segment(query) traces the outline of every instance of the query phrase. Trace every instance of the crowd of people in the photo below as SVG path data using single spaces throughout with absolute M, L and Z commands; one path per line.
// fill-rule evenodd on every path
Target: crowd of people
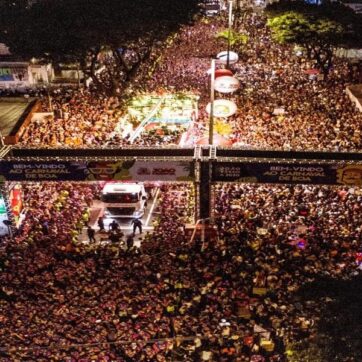
M 111 130 L 114 130 L 118 122 L 118 114 L 117 109 L 118 103 L 117 98 L 108 98 L 98 95 L 86 89 L 76 89 L 69 88 L 65 89 L 54 89 L 49 97 L 45 94 L 43 98 L 43 112 L 54 111 L 54 116 L 50 115 L 32 121 L 27 128 L 21 138 L 21 144 L 39 147 L 88 147 L 101 146 L 117 134 Z
M 336 58 L 327 80 L 322 80 L 315 74 L 315 66 L 299 49 L 295 51 L 293 47 L 278 45 L 272 40 L 270 32 L 266 26 L 264 17 L 255 13 L 245 17 L 237 30 L 249 36 L 247 44 L 242 46 L 238 62 L 231 67 L 242 84 L 240 89 L 229 97 L 219 94 L 220 98 L 230 98 L 238 105 L 238 112 L 233 116 L 228 118 L 227 122 L 232 125 L 232 131 L 229 136 L 235 146 L 246 148 L 309 150 L 353 151 L 361 149 L 361 141 L 362 115 L 348 97 L 346 90 L 347 85 L 361 81 L 357 66 L 352 67 L 344 60 Z M 180 35 L 177 42 L 165 52 L 164 61 L 146 85 L 152 90 L 163 86 L 170 91 L 174 89 L 179 91 L 186 90 L 200 94 L 200 113 L 199 122 L 208 125 L 209 115 L 204 111 L 209 100 L 208 71 L 210 67 L 210 59 L 223 49 L 221 40 L 215 40 L 215 34 L 224 27 L 222 23 L 213 20 L 206 24 L 202 23 L 184 30 Z
M 75 245 L 82 230 L 89 220 L 89 208 L 99 189 L 98 185 L 90 183 L 85 184 L 79 183 L 64 182 L 62 183 L 24 183 L 22 187 L 22 194 L 24 195 L 23 208 L 25 217 L 21 224 L 20 229 L 16 236 L 14 242 L 20 245 L 24 244 L 30 244 L 52 240 L 56 240 L 58 247 L 63 248 Z
M 297 294 L 301 286 L 323 276 L 346 279 L 358 274 L 361 260 L 362 189 L 355 187 L 243 185 L 229 184 L 217 186 L 215 192 L 215 222 L 219 237 L 202 241 L 199 236 L 192 240 L 185 230 L 184 224 L 192 220 L 194 208 L 194 190 L 185 184 L 161 186 L 161 195 L 156 211 L 159 215 L 154 231 L 145 233 L 140 248 L 125 250 L 114 245 L 97 247 L 77 243 L 73 235 L 79 221 L 83 228 L 89 217 L 84 213 L 97 191 L 93 186 L 71 183 L 62 184 L 46 183 L 41 186 L 34 184 L 27 185 L 25 205 L 29 209 L 15 242 L 2 243 L 0 255 L 1 280 L 0 301 L 0 355 L 2 361 L 32 360 L 77 361 L 168 361 L 172 359 L 186 361 L 285 361 L 290 341 L 312 338 L 325 301 L 301 301 Z
M 238 112 L 227 120 L 232 126 L 232 133 L 228 136 L 235 146 L 247 148 L 264 148 L 275 149 L 351 151 L 361 149 L 361 139 L 362 116 L 348 97 L 346 90 L 347 85 L 358 81 L 359 74 L 356 67 L 352 67 L 344 60 L 336 58 L 326 80 L 321 80 L 314 65 L 300 49 L 276 44 L 272 39 L 263 16 L 254 14 L 245 17 L 237 30 L 248 36 L 248 43 L 241 48 L 239 61 L 231 67 L 241 82 L 241 88 L 229 97 L 238 105 Z M 22 138 L 22 144 L 50 147 L 93 147 L 129 145 L 128 136 L 124 137 L 117 127 L 126 110 L 124 105 L 120 105 L 115 96 L 110 98 L 82 89 L 83 90 L 52 92 L 52 107 L 56 115 L 55 119 L 48 119 L 39 124 L 33 122 Z M 207 72 L 210 67 L 210 59 L 223 49 L 224 43 L 215 37 L 216 33 L 226 27 L 224 19 L 216 18 L 199 21 L 195 24 L 183 27 L 158 59 L 151 75 L 142 73 L 139 80 L 137 77 L 131 87 L 130 96 L 139 92 L 189 92 L 200 95 L 200 116 L 198 122 L 208 126 L 208 116 L 204 109 L 209 100 L 209 76 Z M 159 145 L 157 136 L 146 132 L 135 141 L 134 145 Z M 48 97 L 43 98 L 44 109 L 50 110 Z M 175 139 L 165 140 L 162 144 L 175 143 Z
M 255 314 L 250 318 L 262 324 L 266 329 L 273 328 L 286 345 L 303 339 L 312 340 L 317 333 L 319 320 L 323 315 L 323 308 L 328 300 L 302 300 L 299 290 L 321 278 L 328 278 L 332 280 L 347 280 L 358 275 L 361 269 L 361 252 L 362 230 L 361 225 L 362 189 L 357 187 L 336 187 L 297 185 L 252 185 L 231 184 L 218 186 L 215 216 L 219 231 L 220 240 L 224 242 L 226 253 L 232 261 L 229 265 L 237 264 L 239 275 L 243 277 L 243 281 L 237 281 L 232 286 L 232 290 L 244 291 L 246 304 Z M 258 287 L 263 289 L 256 302 L 250 302 L 251 295 L 259 292 Z
M 154 338 L 158 326 L 165 323 L 166 318 L 153 325 L 152 321 L 163 313 L 161 304 L 154 310 L 148 302 L 154 296 L 145 294 L 145 287 L 133 292 L 133 282 L 129 283 L 128 276 L 132 278 L 133 273 L 138 270 L 140 278 L 149 262 L 147 254 L 143 255 L 137 250 L 126 252 L 122 245 L 109 244 L 104 247 L 80 243 L 79 237 L 89 221 L 89 208 L 93 199 L 99 196 L 99 186 L 95 184 L 68 183 L 23 184 L 25 217 L 13 240 L 2 240 L 0 260 L 1 274 L 0 308 L 1 338 L 0 352 L 1 360 L 44 360 L 48 358 L 55 360 L 77 360 L 83 355 L 87 361 L 95 355 L 98 361 L 107 356 L 115 360 L 134 360 L 133 353 L 141 355 L 149 339 Z M 184 184 L 162 186 L 158 205 L 155 211 L 158 215 L 153 234 L 145 233 L 142 242 L 142 251 L 155 256 L 165 251 L 164 236 L 168 239 L 167 248 L 174 248 L 184 235 L 183 225 L 194 218 L 193 187 Z M 118 352 L 119 346 L 115 346 L 115 352 L 104 350 L 101 345 L 90 349 L 86 345 L 73 348 L 69 344 L 79 344 L 81 337 L 86 344 L 118 339 L 129 340 L 132 334 L 137 347 L 130 345 L 122 352 Z M 84 319 L 82 323 L 72 330 L 77 317 Z M 114 300 L 116 296 L 121 303 L 118 307 Z M 144 355 L 155 353 L 153 348 Z M 21 339 L 25 346 L 17 345 Z M 135 315 L 129 319 L 133 309 Z M 63 347 L 58 350 L 59 345 L 64 343 Z
M 262 18 L 252 17 L 243 26 L 242 31 L 246 32 L 250 38 L 245 50 L 242 54 L 242 60 L 235 65 L 236 73 L 242 84 L 241 89 L 241 94 L 233 97 L 237 103 L 240 111 L 231 119 L 234 131 L 232 136 L 237 144 L 243 147 L 295 150 L 313 150 L 352 151 L 361 149 L 361 137 L 362 115 L 348 97 L 346 90 L 347 85 L 359 81 L 359 73 L 348 65 L 346 61 L 336 58 L 326 80 L 320 80 L 317 75 L 312 74 L 316 66 L 306 58 L 305 54 L 288 46 L 277 46 L 271 39 L 271 35 Z M 274 110 L 281 110 L 280 114 Z
M 195 192 L 192 186 L 185 184 L 162 184 L 152 232 L 142 233 L 140 247 L 124 247 L 117 242 L 103 244 L 78 242 L 85 229 L 91 241 L 96 240 L 89 224 L 92 201 L 100 194 L 99 185 L 70 182 L 23 183 L 25 216 L 13 238 L 4 238 L 0 245 L 0 361 L 159 361 L 286 362 L 292 341 L 313 339 L 326 300 L 302 300 L 298 293 L 301 287 L 322 277 L 347 280 L 359 274 L 362 269 L 362 191 L 361 187 L 337 186 L 224 184 L 215 186 L 214 227 L 205 238 L 197 232 L 194 239 L 184 225 L 194 222 Z M 361 149 L 362 116 L 354 109 L 345 92 L 345 86 L 356 77 L 344 61 L 336 60 L 327 80 L 310 77 L 309 70 L 315 66 L 290 47 L 275 45 L 261 15 L 247 15 L 239 29 L 250 37 L 233 69 L 243 86 L 229 98 L 238 104 L 238 112 L 229 119 L 233 129 L 229 137 L 236 146 L 254 148 L 354 151 Z M 22 137 L 21 144 L 36 147 L 101 147 L 130 145 L 129 136 L 123 137 L 117 128 L 124 111 L 123 106 L 116 97 L 101 96 L 89 89 L 62 89 L 51 91 L 51 98 L 43 97 L 43 111 L 54 110 L 54 116 L 32 121 Z M 222 42 L 214 37 L 225 25 L 225 19 L 216 18 L 183 27 L 164 52 L 153 72 L 143 79 L 136 78 L 135 90 L 145 92 L 192 92 L 200 95 L 200 112 L 195 127 L 201 135 L 208 122 L 208 116 L 204 110 L 208 100 L 208 70 L 211 60 L 222 48 Z M 178 133 L 172 134 L 167 141 L 157 131 L 143 134 L 134 144 L 151 146 L 177 142 Z

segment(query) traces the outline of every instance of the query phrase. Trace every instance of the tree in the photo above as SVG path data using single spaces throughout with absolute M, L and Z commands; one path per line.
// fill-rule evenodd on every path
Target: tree
M 104 92 L 111 94 L 131 80 L 144 60 L 148 57 L 156 43 L 165 39 L 170 34 L 176 31 L 180 25 L 191 22 L 194 14 L 198 11 L 197 0 L 186 0 L 181 2 L 177 0 L 106 0 L 64 0 L 60 1 L 48 0 L 40 0 L 30 7 L 16 6 L 16 10 L 10 6 L 6 7 L 5 21 L 0 23 L 0 41 L 4 42 L 9 46 L 12 53 L 28 59 L 32 57 L 46 59 L 56 62 L 75 62 L 81 65 L 83 71 L 92 78 L 95 85 Z M 19 0 L 13 0 L 16 5 Z
M 243 45 L 247 44 L 248 40 L 248 36 L 245 34 L 237 32 L 231 29 L 230 32 L 230 46 L 237 48 L 238 52 L 242 50 Z M 227 43 L 229 35 L 229 33 L 228 28 L 217 33 L 216 36 L 219 39 L 221 39 Z
M 344 5 L 340 3 L 331 3 L 327 2 L 320 5 L 311 5 L 301 1 L 295 1 L 285 0 L 278 3 L 272 4 L 267 7 L 268 20 L 267 24 L 271 29 L 274 40 L 280 43 L 298 44 L 304 48 L 308 57 L 316 62 L 319 69 L 327 76 L 333 61 L 333 52 L 336 47 L 358 47 L 362 45 L 362 18 Z

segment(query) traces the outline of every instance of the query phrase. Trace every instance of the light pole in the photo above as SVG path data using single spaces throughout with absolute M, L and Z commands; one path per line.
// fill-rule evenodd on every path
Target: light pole
M 211 63 L 211 69 L 210 96 L 210 105 L 209 126 L 209 145 L 213 147 L 213 138 L 214 118 L 214 98 L 215 90 L 214 86 L 215 80 L 215 64 L 216 60 L 212 58 Z
M 228 27 L 228 31 L 227 48 L 227 64 L 226 66 L 228 70 L 229 68 L 229 61 L 230 43 L 231 30 L 232 24 L 232 19 L 233 1 L 231 0 L 229 0 L 229 10 Z

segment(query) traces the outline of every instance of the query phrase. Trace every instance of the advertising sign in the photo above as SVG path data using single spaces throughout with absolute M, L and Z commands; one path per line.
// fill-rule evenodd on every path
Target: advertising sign
M 174 161 L 165 162 L 161 161 L 145 161 L 132 160 L 128 161 L 108 162 L 89 162 L 87 165 L 86 176 L 86 180 L 108 180 L 159 181 L 192 181 L 194 178 L 194 165 L 192 162 Z
M 239 88 L 239 80 L 231 76 L 222 76 L 215 79 L 215 84 L 214 86 L 215 90 L 221 93 L 231 93 L 235 91 Z
M 4 196 L 0 195 L 0 215 L 6 214 L 7 211 L 6 210 L 5 202 L 3 197 Z
M 129 161 L 109 162 L 89 162 L 87 165 L 86 176 L 86 180 L 98 180 L 102 181 L 109 180 L 142 181 L 192 181 L 194 178 L 194 165 L 192 162 L 174 161 L 167 162 L 159 161 L 140 161 L 133 160 Z
M 15 161 L 13 162 L 5 161 L 0 163 L 0 179 L 10 181 L 47 181 L 70 180 L 77 180 L 79 181 L 84 180 L 86 164 L 85 163 L 65 162 L 31 162 L 23 161 L 25 162 Z
M 4 67 L 0 67 L 0 82 L 15 82 L 13 81 L 20 82 L 26 82 L 29 80 L 28 77 L 28 70 L 27 66 L 19 66 L 13 67 L 15 66 L 2 66 Z
M 213 112 L 215 117 L 229 117 L 236 113 L 237 109 L 237 108 L 236 104 L 232 101 L 223 99 L 218 99 L 214 101 L 214 108 Z M 209 103 L 206 108 L 206 110 L 209 114 L 211 111 L 211 104 Z
M 239 60 L 238 55 L 237 53 L 230 51 L 224 51 L 219 53 L 218 53 L 216 57 L 219 61 L 219 62 L 223 64 L 227 64 L 227 60 L 228 54 L 229 52 L 229 64 L 233 64 L 237 62 Z
M 362 165 L 348 165 L 342 166 L 323 164 L 304 164 L 270 163 L 254 163 L 218 162 L 213 164 L 212 181 L 227 182 L 264 183 L 302 184 L 329 184 L 352 185 L 362 186 Z
M 226 76 L 233 76 L 233 72 L 231 70 L 227 69 L 218 69 L 216 70 L 215 71 L 215 79 L 219 77 Z
M 12 212 L 16 222 L 18 222 L 20 215 L 21 212 L 23 208 L 22 197 L 22 189 L 21 185 L 16 185 L 12 188 L 10 192 L 9 199 L 11 207 Z
M 108 161 L 76 162 L 32 162 L 8 161 L 0 162 L 0 179 L 4 181 L 63 181 L 67 180 L 82 181 L 103 181 L 114 180 L 137 181 L 194 181 L 194 166 L 193 162 L 174 161 L 146 161 L 130 160 L 128 161 Z

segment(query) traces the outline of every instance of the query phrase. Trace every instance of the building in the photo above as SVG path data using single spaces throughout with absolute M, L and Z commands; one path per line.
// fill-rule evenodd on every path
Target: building
M 45 85 L 50 83 L 54 77 L 54 73 L 52 65 L 49 63 L 43 62 L 33 59 L 29 61 L 13 56 L 10 52 L 8 47 L 4 44 L 0 43 L 0 89 L 13 89 L 20 90 L 29 87 L 33 87 Z

